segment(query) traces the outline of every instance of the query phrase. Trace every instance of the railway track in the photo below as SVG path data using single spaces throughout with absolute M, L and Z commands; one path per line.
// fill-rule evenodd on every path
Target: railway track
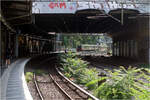
M 90 97 L 90 100 L 100 100 L 98 99 L 81 88 L 79 87 L 68 79 L 69 78 L 64 77 L 62 73 L 56 68 L 57 69 L 53 68 L 49 71 L 49 73 L 45 82 L 45 79 L 43 83 L 43 81 L 39 81 L 37 78 L 36 74 L 34 72 L 34 82 L 38 93 L 41 100 L 88 100 Z M 42 85 L 47 85 L 45 89 L 42 88 Z M 45 92 L 46 91 L 48 92 Z
M 70 100 L 70 98 L 64 94 L 64 92 L 60 90 L 58 86 L 54 83 L 52 79 L 50 79 L 49 75 L 46 80 L 48 81 L 45 81 L 38 79 L 38 75 L 37 77 L 35 73 L 34 76 L 34 82 L 38 93 L 40 98 L 40 100 Z
M 39 85 L 36 78 L 36 75 L 35 72 L 33 78 L 34 76 L 34 83 L 37 90 L 39 96 L 41 100 L 45 100 L 44 99 L 43 95 L 39 87 Z

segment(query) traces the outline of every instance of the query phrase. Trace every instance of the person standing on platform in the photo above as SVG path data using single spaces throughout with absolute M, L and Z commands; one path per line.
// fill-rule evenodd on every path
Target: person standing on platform
M 7 48 L 6 51 L 6 66 L 7 68 L 10 64 L 11 51 L 10 48 Z

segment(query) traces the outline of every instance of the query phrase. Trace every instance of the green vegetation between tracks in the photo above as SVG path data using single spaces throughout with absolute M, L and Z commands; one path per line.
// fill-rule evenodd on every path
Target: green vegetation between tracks
M 131 99 L 140 100 L 150 100 L 150 70 L 146 68 L 134 68 L 130 67 L 127 69 L 126 69 L 122 66 L 121 65 L 120 69 L 115 69 L 113 72 L 109 70 L 104 70 L 109 73 L 107 74 L 109 75 L 102 76 L 98 76 L 98 71 L 94 68 L 89 69 L 87 66 L 88 66 L 88 62 L 84 61 L 76 56 L 76 55 L 70 52 L 68 54 L 62 55 L 59 57 L 61 58 L 62 70 L 63 71 L 65 76 L 69 78 L 76 83 L 84 85 L 90 90 L 92 91 L 95 96 L 102 100 L 114 100 L 118 99 L 125 100 L 133 100 Z
M 32 81 L 33 77 L 33 72 L 26 72 L 25 74 L 25 78 L 27 82 L 27 83 L 31 81 Z

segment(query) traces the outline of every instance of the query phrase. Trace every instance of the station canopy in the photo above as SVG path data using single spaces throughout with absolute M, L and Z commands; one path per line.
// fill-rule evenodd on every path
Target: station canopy
M 91 1 L 91 0 L 42 0 L 24 0 L 22 1 L 2 1 L 2 8 L 3 14 L 2 14 L 5 18 L 7 22 L 8 22 L 14 27 L 17 29 L 21 29 L 24 34 L 28 33 L 38 35 L 48 35 L 48 32 L 65 33 L 112 33 L 116 32 L 120 30 L 125 26 L 126 22 L 131 22 L 134 20 L 129 18 L 133 17 L 132 18 L 140 16 L 149 14 L 149 4 L 147 0 L 95 0 Z M 124 25 L 121 24 L 122 20 L 123 20 L 124 24 Z M 123 15 L 123 19 L 122 18 Z
M 66 2 L 61 0 L 58 2 L 51 2 L 42 0 L 44 1 L 42 2 L 33 2 L 32 7 L 32 13 L 35 19 L 35 24 L 41 28 L 48 32 L 65 33 L 102 33 L 106 32 L 109 33 L 116 32 L 122 28 L 121 21 L 122 14 L 123 12 L 124 22 L 130 21 L 129 20 L 129 16 L 130 17 L 140 16 L 141 14 L 145 14 L 149 13 L 148 7 L 149 7 L 146 1 L 142 3 L 143 2 L 129 1 L 128 2 L 122 1 L 123 2 L 116 0 L 96 0 L 92 1 L 78 0 L 79 1 L 74 0 Z

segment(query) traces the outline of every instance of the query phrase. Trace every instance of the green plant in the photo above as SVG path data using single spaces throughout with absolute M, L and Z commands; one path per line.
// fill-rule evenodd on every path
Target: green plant
M 65 55 L 61 56 L 63 69 L 62 69 L 64 73 L 64 75 L 65 73 L 67 77 L 69 73 L 69 77 L 75 77 L 76 79 L 80 77 L 81 74 L 82 76 L 84 68 L 88 67 L 87 66 L 87 62 L 84 61 L 79 58 L 76 57 L 75 54 L 74 54 L 70 52 L 69 52 Z
M 103 100 L 121 99 L 123 100 L 127 99 L 129 100 L 133 97 L 137 100 L 149 100 L 150 98 L 150 91 L 144 87 L 150 87 L 149 81 L 150 83 L 150 78 L 149 76 L 150 70 L 146 68 L 140 68 L 140 69 L 128 67 L 130 68 L 126 69 L 125 68 L 121 66 L 120 69 L 117 69 L 112 72 L 113 71 L 107 70 L 106 71 L 110 74 L 104 77 L 98 77 L 98 71 L 97 73 L 96 69 L 88 69 L 87 66 L 88 63 L 78 58 L 70 52 L 66 55 L 63 55 L 61 59 L 62 59 L 62 64 L 63 68 L 62 71 L 63 71 L 65 76 L 70 78 L 74 78 L 76 83 L 84 84 L 88 89 L 93 91 L 94 95 Z M 144 82 L 140 79 L 144 79 L 149 82 L 146 83 Z M 145 73 L 146 71 L 146 75 Z
M 71 75 L 69 73 L 65 73 L 64 75 L 69 78 L 71 78 Z
M 106 71 L 108 71 L 110 75 L 108 76 L 107 77 L 107 81 L 103 83 L 99 86 L 98 87 L 95 91 L 95 95 L 99 98 L 103 100 L 120 99 L 127 99 L 132 100 L 130 99 L 134 96 L 136 100 L 149 100 L 150 98 L 150 91 L 149 91 L 143 87 L 142 88 L 143 84 L 149 86 L 148 83 L 145 83 L 140 80 L 141 78 L 145 78 L 146 80 L 150 82 L 149 79 L 149 77 L 141 71 L 141 69 L 132 68 L 130 67 L 127 69 L 126 69 L 123 67 L 121 67 L 121 69 L 116 70 L 113 72 L 109 70 Z
M 35 73 L 38 75 L 41 75 L 47 73 L 45 71 L 38 69 L 36 71 L 35 69 Z
M 28 84 L 28 82 L 32 81 L 33 77 L 33 73 L 31 72 L 26 72 L 25 77 L 25 78 L 27 82 Z
M 82 75 L 80 75 L 80 79 L 79 79 L 81 84 L 86 84 L 91 81 L 94 80 L 98 79 L 98 70 L 97 72 L 96 68 L 93 68 L 89 69 L 85 68 Z
M 94 79 L 87 83 L 85 86 L 88 87 L 89 90 L 94 90 L 98 88 L 98 84 L 99 85 L 104 82 L 106 81 L 107 77 L 102 77 L 100 78 Z

